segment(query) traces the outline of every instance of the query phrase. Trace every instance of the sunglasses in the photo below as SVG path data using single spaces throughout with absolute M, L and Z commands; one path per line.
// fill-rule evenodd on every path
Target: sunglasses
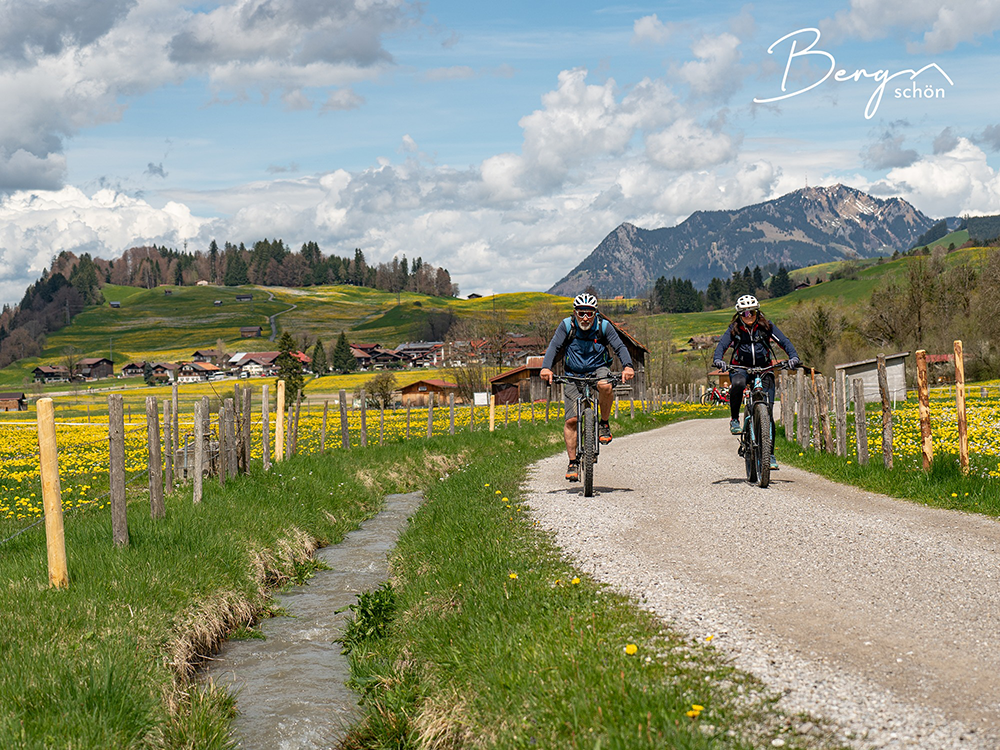
M 753 309 L 751 310 L 745 310 L 741 312 L 741 316 L 745 318 L 749 318 L 754 316 L 757 314 L 757 310 Z
M 588 318 L 593 317 L 597 312 L 593 310 L 585 310 L 579 309 L 575 311 L 579 317 Z

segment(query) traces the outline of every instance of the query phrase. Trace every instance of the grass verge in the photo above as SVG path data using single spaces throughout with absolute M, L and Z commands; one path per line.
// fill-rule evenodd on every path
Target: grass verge
M 529 464 L 560 449 L 561 438 L 550 425 L 469 437 L 469 459 L 460 469 L 426 490 L 426 502 L 414 517 L 391 556 L 391 596 L 383 588 L 371 602 L 357 608 L 345 647 L 350 653 L 354 685 L 361 695 L 366 714 L 345 743 L 345 748 L 627 748 L 652 747 L 688 748 L 819 747 L 836 746 L 831 731 L 779 713 L 768 690 L 753 678 L 735 670 L 707 643 L 672 632 L 637 603 L 578 573 L 531 518 L 518 493 Z M 615 435 L 689 417 L 692 412 L 680 407 L 661 417 L 619 421 Z

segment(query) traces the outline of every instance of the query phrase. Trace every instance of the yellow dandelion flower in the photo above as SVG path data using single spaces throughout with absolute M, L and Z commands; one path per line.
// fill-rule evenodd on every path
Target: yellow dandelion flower
M 513 580 L 515 580 L 518 578 L 518 574 L 515 572 L 513 572 L 509 574 L 509 578 Z
M 633 655 L 637 652 L 638 648 L 637 648 L 636 644 L 630 643 L 626 645 L 624 650 L 627 655 Z
M 700 712 L 704 711 L 704 706 L 703 706 L 696 704 L 692 704 L 692 710 L 696 711 L 700 713 Z
M 705 638 L 706 642 L 711 642 L 714 638 L 714 634 L 710 634 Z
M 577 585 L 580 583 L 580 579 L 578 577 L 574 577 L 571 582 L 572 585 Z

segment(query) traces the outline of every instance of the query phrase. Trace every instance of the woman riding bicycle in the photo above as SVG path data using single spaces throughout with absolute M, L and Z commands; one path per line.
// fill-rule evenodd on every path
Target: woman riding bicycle
M 587 292 L 574 298 L 574 315 L 561 322 L 550 342 L 544 358 L 540 377 L 551 385 L 556 360 L 563 359 L 567 375 L 606 377 L 610 374 L 609 366 L 612 362 L 607 350 L 609 345 L 614 349 L 623 366 L 622 381 L 627 383 L 634 375 L 630 354 L 613 326 L 597 312 L 597 298 Z M 565 418 L 564 433 L 569 462 L 566 478 L 570 481 L 579 481 L 579 464 L 577 455 L 577 426 L 576 401 L 579 388 L 571 382 L 564 385 Z M 599 410 L 598 438 L 601 444 L 611 443 L 612 436 L 608 419 L 613 400 L 612 384 L 603 380 L 597 385 Z
M 763 367 L 771 364 L 773 357 L 771 346 L 775 342 L 789 355 L 788 366 L 795 369 L 800 362 L 796 350 L 788 338 L 760 312 L 758 299 L 751 295 L 742 295 L 736 302 L 735 313 L 727 330 L 720 340 L 714 352 L 713 363 L 717 369 L 725 369 L 723 355 L 730 346 L 735 350 L 731 360 L 731 387 L 730 391 L 731 433 L 739 435 L 742 431 L 739 415 L 747 379 L 746 367 Z M 772 447 L 774 435 L 773 405 L 775 397 L 775 380 L 772 373 L 766 373 L 764 377 L 772 428 Z M 773 453 L 770 457 L 770 470 L 777 470 L 777 463 Z

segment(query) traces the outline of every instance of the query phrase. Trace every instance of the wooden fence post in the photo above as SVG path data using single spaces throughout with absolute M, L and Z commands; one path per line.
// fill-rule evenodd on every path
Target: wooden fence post
M 227 444 L 226 430 L 224 426 L 226 418 L 226 409 L 224 404 L 221 404 L 217 416 L 217 423 L 218 444 L 216 456 L 216 461 L 218 477 L 220 486 L 224 486 L 227 478 L 227 467 L 225 458 L 227 454 L 226 442 Z
M 276 463 L 284 459 L 284 430 L 285 408 L 285 381 L 280 379 L 277 383 L 277 387 L 275 419 L 275 446 L 274 459 Z
M 888 386 L 884 354 L 877 354 L 877 373 L 882 409 L 882 446 L 884 466 L 888 469 L 893 469 L 893 459 L 892 448 L 893 440 L 892 411 Z
M 325 399 L 321 426 L 320 443 L 320 452 L 325 454 L 325 446 L 326 442 L 328 421 L 329 401 Z
M 969 470 L 968 436 L 965 395 L 964 362 L 963 344 L 961 340 L 955 340 L 954 345 L 956 394 L 956 410 L 958 427 L 960 464 L 962 472 L 967 474 Z
M 170 495 L 173 491 L 173 469 L 174 447 L 172 439 L 173 435 L 172 402 L 165 399 L 164 406 L 164 431 L 163 429 L 165 475 L 166 493 Z
M 800 410 L 798 426 L 798 439 L 800 447 L 804 449 L 809 448 L 811 438 L 810 421 L 812 417 L 813 407 L 812 390 L 806 382 L 804 372 L 801 384 L 801 393 Z
M 117 547 L 127 546 L 129 542 L 126 509 L 125 482 L 125 463 L 124 418 L 123 397 L 119 394 L 108 396 L 109 420 L 109 481 L 113 544 Z
M 379 444 L 380 446 L 384 445 L 384 411 L 385 413 L 384 404 L 380 408 L 379 431 Z
M 159 418 L 156 397 L 149 395 L 146 399 L 147 429 L 149 464 L 149 484 L 151 515 L 153 519 L 163 518 L 165 514 L 163 495 L 163 484 Z
M 346 449 L 350 449 L 348 419 L 347 414 L 346 391 L 342 388 L 338 393 L 339 401 L 340 418 L 341 428 L 342 448 Z
M 433 433 L 433 421 L 434 399 L 433 394 L 430 394 L 429 398 L 428 407 L 427 437 L 427 438 L 431 438 Z
M 411 413 L 411 406 L 407 403 L 406 412 L 406 416 L 405 437 L 408 441 L 410 437 Z
M 239 471 L 238 463 L 237 459 L 238 449 L 236 438 L 236 422 L 238 414 L 234 399 L 225 399 L 226 414 L 225 427 L 226 431 L 227 463 L 227 471 L 228 475 L 234 477 L 238 475 Z
M 366 393 L 363 388 L 360 392 L 361 407 L 360 416 L 360 444 L 363 448 L 367 446 L 367 419 L 366 421 L 367 409 Z
M 179 444 L 179 430 L 178 407 L 178 385 L 175 381 L 172 385 L 171 407 L 172 420 L 169 426 L 174 434 L 171 443 L 174 448 Z M 169 425 L 164 425 L 165 430 Z
M 242 454 L 243 473 L 246 474 L 250 472 L 250 463 L 252 436 L 252 386 L 248 385 L 244 390 L 243 395 L 243 437 L 241 454 Z
M 269 385 L 265 383 L 262 387 L 262 459 L 263 469 L 267 472 L 270 468 L 271 463 L 270 446 L 270 416 L 269 393 Z
M 475 429 L 475 405 L 474 401 L 470 405 L 470 414 L 469 431 L 474 433 Z
M 455 393 L 449 393 L 449 434 L 454 435 L 455 433 Z
M 852 378 L 854 398 L 854 407 L 857 457 L 859 465 L 867 465 L 869 458 L 866 417 L 866 405 L 864 391 L 864 382 L 862 378 Z
M 547 384 L 546 397 L 545 420 L 546 425 L 549 423 L 550 415 L 550 409 L 552 397 L 552 384 Z
M 44 511 L 48 569 L 50 586 L 57 588 L 66 588 L 69 584 L 64 532 L 57 450 L 53 401 L 47 397 L 37 400 L 37 430 L 38 434 L 42 496 Z
M 297 451 L 297 442 L 300 420 L 301 407 L 303 399 L 302 392 L 300 391 L 295 403 L 295 407 L 294 418 L 291 423 L 291 429 L 290 438 L 288 443 L 289 455 L 296 455 Z
M 835 391 L 836 439 L 837 456 L 846 457 L 847 453 L 847 416 L 846 407 L 847 403 L 846 378 L 846 373 L 844 369 L 837 370 Z
M 492 432 L 495 430 L 495 405 L 496 398 L 494 394 L 490 394 L 489 411 L 489 431 Z
M 194 404 L 194 459 L 192 493 L 193 503 L 197 504 L 202 501 L 203 489 L 203 480 L 205 437 L 203 428 L 202 405 L 199 401 Z
M 835 447 L 830 422 L 828 395 L 827 381 L 825 377 L 821 377 L 818 384 L 818 390 L 819 402 L 818 407 L 825 451 L 829 453 L 834 453 Z
M 933 462 L 933 441 L 930 420 L 929 397 L 929 391 L 926 354 L 926 350 L 916 350 L 915 356 L 917 372 L 918 409 L 921 437 L 921 446 L 923 467 L 925 471 L 930 469 Z

